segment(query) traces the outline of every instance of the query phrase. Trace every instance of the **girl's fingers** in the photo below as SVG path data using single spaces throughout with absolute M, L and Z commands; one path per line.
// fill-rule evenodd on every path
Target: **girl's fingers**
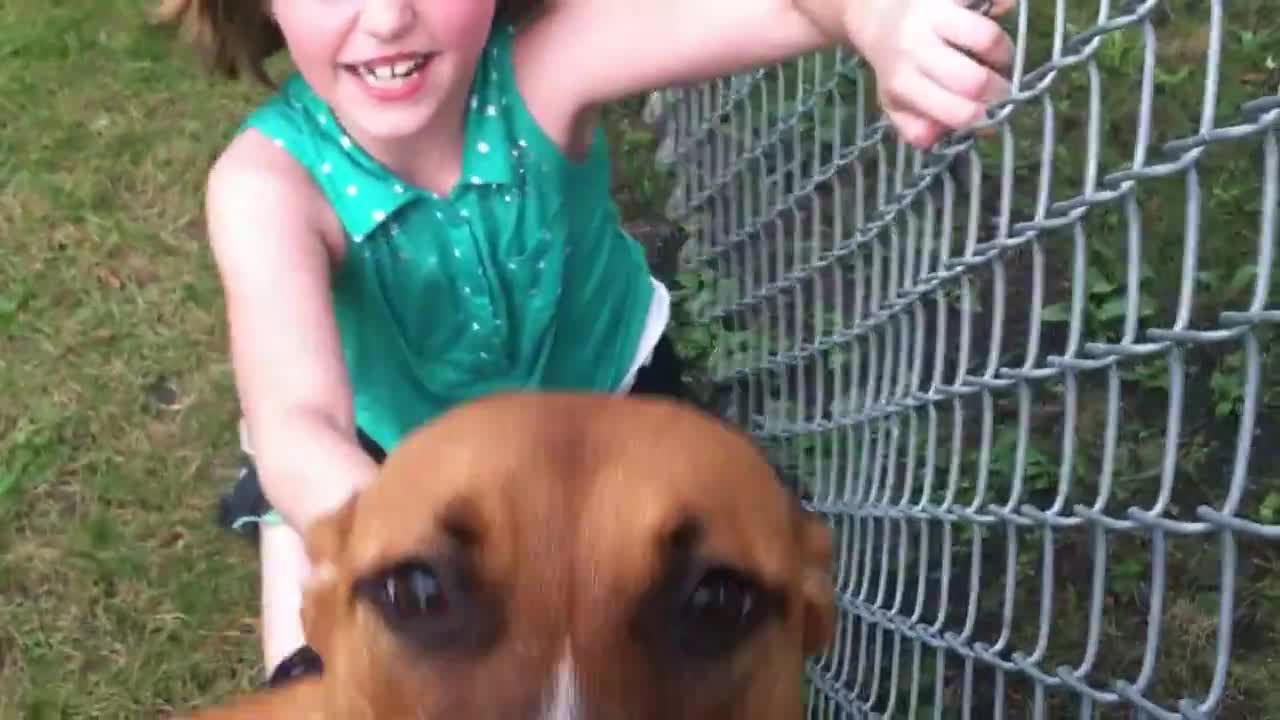
M 973 55 L 978 62 L 999 70 L 1006 70 L 1011 66 L 1014 52 L 1012 40 L 1006 31 L 993 19 L 955 4 L 943 2 L 937 4 L 937 13 L 932 16 L 932 27 L 939 37 L 957 48 Z
M 1016 0 L 993 0 L 990 9 L 986 14 L 992 17 L 1001 17 L 1015 7 L 1017 3 Z
M 909 66 L 898 69 L 881 93 L 885 105 L 899 111 L 906 111 L 932 120 L 952 129 L 964 129 L 985 119 L 986 103 L 966 97 L 950 90 L 931 79 L 915 68 Z
M 943 130 L 937 123 L 910 111 L 899 109 L 886 109 L 886 115 L 894 127 L 897 134 L 902 140 L 919 149 L 926 149 L 938 141 Z
M 992 17 L 998 17 L 1014 7 L 1015 0 L 987 0 L 974 9 L 972 0 L 935 0 L 931 2 L 917 2 L 905 14 L 891 41 L 879 49 L 876 67 L 880 84 L 880 103 L 901 138 L 913 146 L 924 148 L 936 143 L 946 130 L 962 130 L 986 120 L 987 104 L 1007 98 L 1010 84 L 998 71 L 1011 67 L 1014 54 L 1013 41 Z
M 955 0 L 956 3 L 963 6 L 968 9 L 990 17 L 1000 17 L 1016 6 L 1017 0 Z
M 1005 98 L 1009 91 L 1009 83 L 1003 77 L 957 49 L 943 43 L 932 43 L 920 48 L 917 53 L 917 64 L 923 74 L 951 92 L 973 101 L 988 103 Z

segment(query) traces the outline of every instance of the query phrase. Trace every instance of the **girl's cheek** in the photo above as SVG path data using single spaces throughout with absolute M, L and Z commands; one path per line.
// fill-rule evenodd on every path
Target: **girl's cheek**
M 432 34 L 450 47 L 476 49 L 483 45 L 494 17 L 495 9 L 495 0 L 422 0 L 420 6 L 432 29 Z
M 308 54 L 317 54 L 326 48 L 333 49 L 341 44 L 343 36 L 353 26 L 360 9 L 360 0 L 273 0 L 269 5 L 282 32 L 289 41 L 291 47 L 304 48 Z
M 278 23 L 290 49 L 290 54 L 295 63 L 315 66 L 324 65 L 332 65 L 336 60 L 343 43 L 344 28 L 350 28 L 350 20 L 336 17 L 320 17 L 321 13 L 295 13 L 277 14 Z

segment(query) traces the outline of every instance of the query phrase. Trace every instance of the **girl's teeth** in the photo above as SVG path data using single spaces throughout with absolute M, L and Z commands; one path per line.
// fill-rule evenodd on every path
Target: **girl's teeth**
M 423 58 L 410 61 L 399 61 L 389 65 L 361 66 L 362 71 L 366 78 L 376 81 L 387 82 L 408 77 L 418 71 L 424 63 Z

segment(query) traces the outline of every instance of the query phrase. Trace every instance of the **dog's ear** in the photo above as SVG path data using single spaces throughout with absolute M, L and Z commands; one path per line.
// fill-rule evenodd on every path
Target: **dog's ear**
M 780 484 L 786 489 L 794 515 L 800 576 L 800 590 L 803 606 L 803 646 L 806 657 L 824 650 L 832 640 L 835 630 L 835 593 L 833 573 L 831 567 L 834 553 L 832 531 L 819 514 L 808 510 L 802 503 L 811 498 L 811 492 L 778 456 L 767 448 L 761 448 Z
M 325 657 L 331 645 L 332 632 L 342 594 L 338 585 L 342 552 L 345 547 L 355 513 L 356 498 L 352 497 L 336 510 L 319 518 L 305 531 L 304 538 L 306 552 L 311 565 L 311 571 L 307 581 L 301 610 L 304 632 L 307 641 L 321 657 Z
M 818 514 L 806 510 L 797 502 L 794 506 L 797 517 L 799 558 L 801 567 L 800 584 L 804 610 L 803 643 L 805 656 L 810 656 L 822 652 L 832 640 L 835 623 L 835 590 L 831 566 L 833 558 L 833 545 L 831 529 Z

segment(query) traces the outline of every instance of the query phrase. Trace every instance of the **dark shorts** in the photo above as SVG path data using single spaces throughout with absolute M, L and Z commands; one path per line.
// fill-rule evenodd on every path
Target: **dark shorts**
M 256 542 L 258 535 L 258 519 L 271 514 L 271 508 L 261 490 L 256 470 L 248 454 L 242 454 L 237 480 L 229 492 L 220 499 L 218 510 L 218 524 L 226 529 Z M 639 369 L 628 395 L 660 395 L 682 400 L 692 400 L 683 377 L 683 364 L 669 338 L 664 335 L 655 347 L 649 363 Z M 385 458 L 387 452 L 357 427 L 357 437 L 364 451 L 380 465 Z

